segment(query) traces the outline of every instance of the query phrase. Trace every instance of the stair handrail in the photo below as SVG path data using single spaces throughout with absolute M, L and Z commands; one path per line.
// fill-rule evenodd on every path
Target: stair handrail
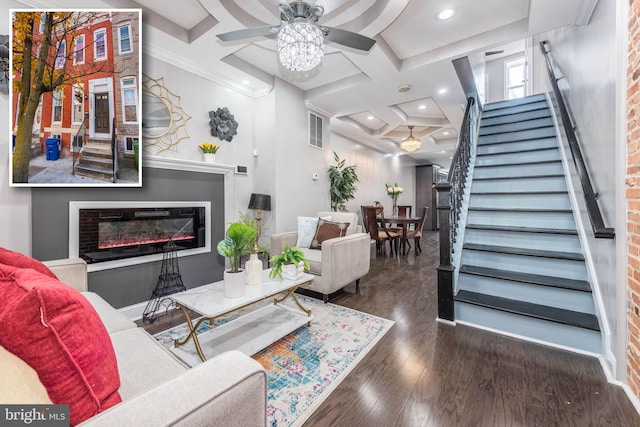
M 72 175 L 75 175 L 75 166 L 79 156 L 82 153 L 84 146 L 87 127 L 86 128 L 86 123 L 89 117 L 89 113 L 84 113 L 83 120 L 76 134 L 72 139 L 71 143 L 72 161 Z M 82 132 L 82 145 L 79 150 L 75 151 L 73 145 L 74 139 L 78 140 L 77 139 Z
M 453 295 L 454 291 L 454 267 L 451 262 L 454 244 L 456 240 L 458 224 L 460 218 L 465 187 L 466 187 L 470 163 L 476 140 L 476 132 L 474 132 L 478 110 L 475 98 L 469 97 L 467 102 L 455 153 L 453 157 L 446 182 L 437 183 L 435 187 L 437 191 L 437 206 L 439 229 L 440 263 L 437 268 L 438 276 L 438 318 L 442 320 L 454 321 Z
M 117 183 L 117 175 L 118 167 L 117 163 L 118 159 L 116 136 L 116 119 L 114 116 L 112 123 L 111 151 L 112 161 L 113 183 Z
M 605 226 L 603 218 L 598 202 L 598 196 L 593 187 L 586 164 L 582 155 L 581 149 L 567 105 L 557 83 L 559 79 L 556 77 L 547 47 L 550 47 L 549 42 L 545 40 L 540 42 L 540 48 L 545 59 L 547 72 L 553 92 L 557 101 L 563 127 L 566 134 L 569 147 L 579 176 L 585 199 L 587 210 L 595 237 L 613 239 L 615 236 L 614 228 Z

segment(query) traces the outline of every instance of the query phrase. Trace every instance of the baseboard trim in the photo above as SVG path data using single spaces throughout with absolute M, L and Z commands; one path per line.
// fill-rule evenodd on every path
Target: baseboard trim
M 450 325 L 452 326 L 456 326 L 456 323 L 457 322 L 444 319 L 437 317 L 435 318 L 436 322 L 437 322 Z

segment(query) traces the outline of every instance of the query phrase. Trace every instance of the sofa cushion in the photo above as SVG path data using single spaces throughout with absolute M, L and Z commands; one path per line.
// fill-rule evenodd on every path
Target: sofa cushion
M 100 296 L 92 292 L 82 292 L 82 294 L 91 304 L 97 313 L 109 334 L 122 330 L 135 328 L 138 326 L 123 314 L 110 305 Z
M 330 221 L 319 218 L 316 232 L 313 238 L 309 247 L 312 249 L 320 249 L 323 241 L 334 238 L 342 237 L 345 236 L 349 223 L 346 223 Z
M 77 291 L 52 278 L 31 269 L 22 269 L 0 264 L 0 324 L 4 328 L 0 338 L 0 344 L 35 370 L 54 404 L 70 404 L 70 424 L 74 425 L 120 402 L 118 391 L 120 384 L 115 354 L 108 334 L 96 312 L 86 298 Z
M 296 246 L 300 248 L 306 248 L 310 247 L 313 238 L 316 232 L 319 217 L 308 217 L 299 216 L 297 219 L 298 227 L 297 231 L 298 231 Z M 323 216 L 323 219 L 330 220 L 333 218 L 330 216 Z
M 0 367 L 2 367 L 2 381 L 0 381 L 0 401 L 3 404 L 52 404 L 45 388 L 40 381 L 36 372 L 30 366 L 0 345 Z
M 308 262 L 310 266 L 308 272 L 317 275 L 321 275 L 322 271 L 322 266 L 321 257 L 322 251 L 317 249 L 301 248 L 305 256 L 305 258 Z
M 317 216 L 319 217 L 323 217 L 327 215 L 331 216 L 330 220 L 336 222 L 345 223 L 349 223 L 345 235 L 350 235 L 358 232 L 358 218 L 357 214 L 350 212 L 319 212 Z
M 56 276 L 49 268 L 39 261 L 23 254 L 0 247 L 0 264 L 2 264 L 19 268 L 29 268 L 37 271 L 40 273 L 53 278 L 57 278 Z

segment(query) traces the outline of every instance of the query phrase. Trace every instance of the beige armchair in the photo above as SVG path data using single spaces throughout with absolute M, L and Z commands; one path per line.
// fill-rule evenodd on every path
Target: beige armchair
M 358 223 L 358 217 L 356 213 L 342 212 L 318 212 L 317 217 L 331 217 L 331 221 L 349 223 L 345 236 L 326 240 L 321 245 L 321 249 L 301 248 L 310 266 L 310 273 L 318 276 L 313 282 L 309 289 L 323 294 L 324 303 L 328 302 L 328 295 L 355 281 L 358 291 L 360 278 L 368 273 L 370 266 L 370 235 L 362 232 L 362 228 Z M 299 234 L 295 231 L 271 235 L 271 254 L 279 254 L 286 244 L 295 247 Z

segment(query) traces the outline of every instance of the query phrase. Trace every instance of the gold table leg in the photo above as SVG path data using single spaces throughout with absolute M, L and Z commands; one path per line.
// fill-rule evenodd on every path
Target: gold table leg
M 203 362 L 206 361 L 206 357 L 205 357 L 199 342 L 196 331 L 204 321 L 209 321 L 211 326 L 214 319 L 212 318 L 206 318 L 204 317 L 198 320 L 194 325 L 190 317 L 187 309 L 180 304 L 176 304 L 182 311 L 187 321 L 187 325 L 189 326 L 190 332 L 183 340 L 174 339 L 174 345 L 176 348 L 183 345 L 187 343 L 189 339 L 193 339 L 197 352 L 200 358 Z
M 310 317 L 311 315 L 311 310 L 303 306 L 295 294 L 297 287 L 293 289 L 288 290 L 286 295 L 279 299 L 278 298 L 274 298 L 274 304 L 278 305 L 277 304 L 282 302 L 287 299 L 287 298 L 292 297 L 297 306 Z

